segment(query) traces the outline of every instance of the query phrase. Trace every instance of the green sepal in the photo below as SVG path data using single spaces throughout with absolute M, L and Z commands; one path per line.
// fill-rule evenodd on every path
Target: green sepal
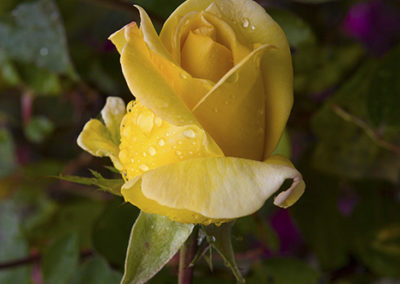
M 231 223 L 227 223 L 220 225 L 222 226 L 217 226 L 213 224 L 208 226 L 202 226 L 202 228 L 206 234 L 208 241 L 216 250 L 221 256 L 225 262 L 226 265 L 230 268 L 236 279 L 238 283 L 245 283 L 245 280 L 241 274 L 236 262 L 231 240 L 231 230 L 234 222 L 229 222 Z
M 56 177 L 56 178 L 67 181 L 80 184 L 87 185 L 92 185 L 96 186 L 100 189 L 111 193 L 116 195 L 121 196 L 120 190 L 122 186 L 124 183 L 123 179 L 109 179 L 105 178 L 99 173 L 95 171 L 91 170 L 90 171 L 94 177 L 89 178 L 87 177 L 82 177 L 70 175 L 64 176 L 65 175 L 60 175 Z

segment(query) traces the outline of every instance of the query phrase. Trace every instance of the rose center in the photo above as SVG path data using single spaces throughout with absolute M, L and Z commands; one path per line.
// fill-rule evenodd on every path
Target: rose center
M 181 64 L 183 68 L 193 76 L 198 78 L 207 79 L 216 82 L 233 67 L 234 63 L 232 53 L 230 49 L 214 40 L 207 32 L 207 29 L 198 28 L 198 29 L 190 31 L 183 44 L 181 51 Z

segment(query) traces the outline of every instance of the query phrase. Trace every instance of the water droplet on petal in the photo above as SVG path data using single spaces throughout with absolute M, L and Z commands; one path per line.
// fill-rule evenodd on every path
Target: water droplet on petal
M 145 134 L 149 134 L 152 131 L 153 127 L 153 119 L 154 115 L 151 113 L 145 113 L 147 114 L 141 113 L 137 118 L 137 124 L 140 128 Z
M 160 146 L 164 146 L 165 145 L 165 141 L 162 139 L 161 138 L 158 142 L 158 143 Z
M 139 167 L 140 170 L 144 171 L 148 171 L 149 169 L 149 167 L 147 165 L 143 164 L 142 163 Z
M 195 138 L 196 136 L 195 132 L 191 129 L 187 129 L 189 130 L 185 130 L 183 133 L 184 136 L 188 138 Z
M 242 26 L 245 28 L 247 28 L 249 25 L 250 24 L 248 19 L 246 18 L 245 17 L 242 21 Z
M 162 119 L 158 117 L 156 117 L 154 121 L 157 127 L 158 125 L 158 127 L 161 126 L 162 122 Z
M 182 152 L 180 151 L 176 151 L 176 154 L 179 156 L 183 155 L 182 154 Z
M 156 155 L 156 149 L 155 148 L 151 146 L 151 147 L 148 148 L 148 153 L 152 156 Z
M 180 72 L 180 77 L 183 79 L 187 79 L 188 77 L 188 75 L 186 73 L 182 72 L 181 74 Z
M 251 25 L 251 30 L 255 31 L 254 30 L 256 29 L 255 25 Z

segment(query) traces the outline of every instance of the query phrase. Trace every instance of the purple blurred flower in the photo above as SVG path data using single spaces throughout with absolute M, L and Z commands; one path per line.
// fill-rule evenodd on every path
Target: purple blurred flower
M 374 0 L 368 2 L 358 3 L 350 8 L 343 23 L 344 31 L 349 35 L 359 40 L 371 50 L 377 53 L 383 53 L 400 38 L 400 11 L 399 7 L 389 1 L 381 0 Z
M 302 244 L 303 240 L 298 230 L 286 209 L 279 209 L 272 217 L 270 220 L 271 227 L 275 230 L 279 237 L 280 243 L 280 253 L 284 255 L 287 254 L 293 254 L 298 248 Z

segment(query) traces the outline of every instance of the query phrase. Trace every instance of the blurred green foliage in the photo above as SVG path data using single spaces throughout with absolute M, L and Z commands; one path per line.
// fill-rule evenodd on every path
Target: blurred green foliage
M 269 202 L 257 214 L 240 219 L 234 224 L 232 242 L 236 250 L 237 267 L 229 253 L 230 239 L 220 231 L 204 230 L 202 236 L 212 243 L 211 247 L 203 246 L 196 264 L 194 283 L 233 283 L 234 278 L 225 267 L 225 263 L 250 283 L 274 283 L 278 284 L 303 283 L 400 283 L 400 74 L 398 66 L 400 61 L 399 31 L 393 28 L 393 23 L 386 24 L 379 34 L 353 36 L 345 22 L 359 5 L 372 5 L 371 13 L 378 13 L 381 5 L 386 5 L 400 19 L 400 6 L 397 0 L 371 1 L 277 0 L 273 1 L 259 1 L 286 32 L 293 52 L 295 104 L 280 151 L 289 152 L 290 140 L 293 160 L 304 176 L 308 188 L 301 200 L 285 215 Z M 75 141 L 85 122 L 99 114 L 107 96 L 120 96 L 127 102 L 133 98 L 123 78 L 117 53 L 107 39 L 109 35 L 131 21 L 138 21 L 138 14 L 132 4 L 136 3 L 147 9 L 157 29 L 181 1 L 77 0 L 2 0 L 0 4 L 0 283 L 118 283 L 122 277 L 125 255 L 131 229 L 138 215 L 138 210 L 118 197 L 106 192 L 118 193 L 122 180 L 120 175 L 109 169 L 107 159 L 94 159 L 79 149 Z M 150 283 L 176 283 L 177 258 L 173 259 Z M 363 15 L 378 27 L 379 21 L 390 18 L 388 13 L 379 16 Z M 392 38 L 391 31 L 396 39 L 385 45 L 384 38 Z M 216 251 L 223 252 L 225 260 L 217 255 Z M 382 47 L 378 52 L 374 49 L 380 42 Z

